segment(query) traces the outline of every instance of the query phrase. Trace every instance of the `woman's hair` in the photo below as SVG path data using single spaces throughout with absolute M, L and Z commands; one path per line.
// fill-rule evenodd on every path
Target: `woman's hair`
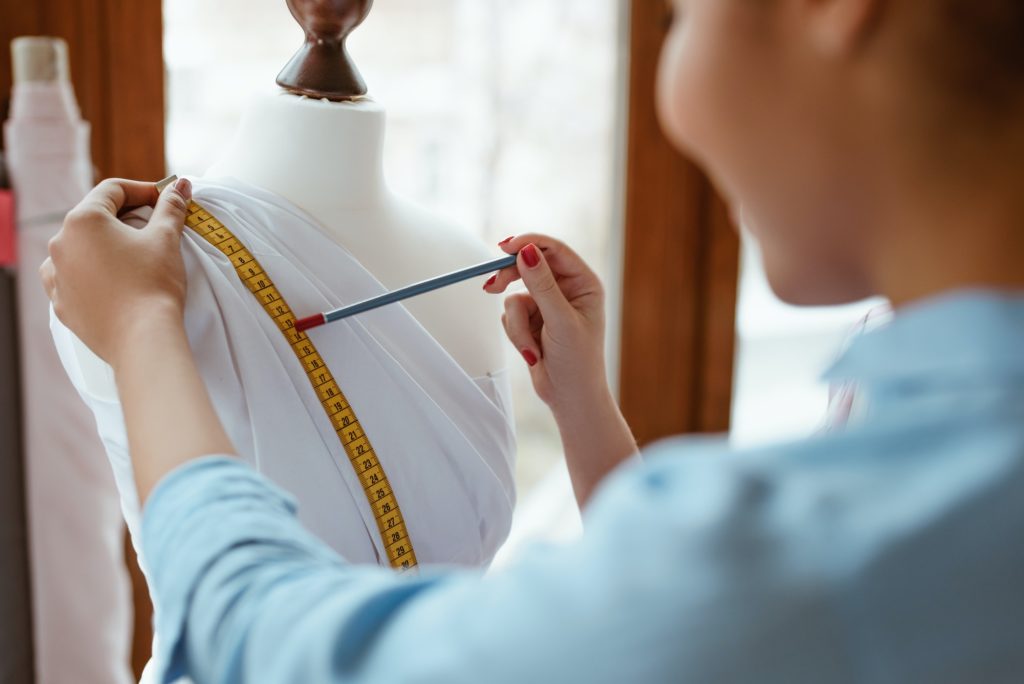
M 968 103 L 989 113 L 1016 112 L 1024 101 L 1024 0 L 918 0 L 920 8 L 934 8 L 942 25 L 934 33 L 941 44 L 937 46 L 939 71 L 950 80 L 954 96 L 972 99 Z

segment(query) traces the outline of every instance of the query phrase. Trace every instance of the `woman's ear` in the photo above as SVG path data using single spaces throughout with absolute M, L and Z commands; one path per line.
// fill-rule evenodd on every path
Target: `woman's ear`
M 855 51 L 869 36 L 884 7 L 886 0 L 797 0 L 804 5 L 809 33 L 809 37 L 813 44 L 826 55 L 839 56 Z

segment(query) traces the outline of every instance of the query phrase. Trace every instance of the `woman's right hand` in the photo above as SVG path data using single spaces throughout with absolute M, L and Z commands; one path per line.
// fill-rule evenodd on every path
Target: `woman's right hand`
M 618 407 L 607 382 L 604 354 L 605 313 L 603 288 L 597 276 L 577 254 L 561 242 L 543 235 L 529 234 L 506 239 L 499 245 L 508 254 L 518 254 L 517 264 L 500 272 L 485 285 L 485 291 L 501 293 L 514 281 L 522 279 L 529 292 L 506 297 L 503 322 L 507 335 L 529 365 L 535 391 L 550 407 L 560 430 L 566 460 L 577 499 L 582 509 L 603 478 L 623 461 L 637 452 L 636 443 Z
M 528 364 L 536 393 L 558 415 L 570 410 L 584 398 L 607 388 L 604 353 L 605 314 L 603 289 L 599 278 L 575 252 L 558 240 L 539 234 L 529 234 L 510 238 L 498 245 L 506 252 L 518 255 L 517 265 L 502 270 L 485 285 L 486 292 L 501 293 L 513 282 L 522 279 L 529 292 L 507 296 L 502 321 L 508 336 Z

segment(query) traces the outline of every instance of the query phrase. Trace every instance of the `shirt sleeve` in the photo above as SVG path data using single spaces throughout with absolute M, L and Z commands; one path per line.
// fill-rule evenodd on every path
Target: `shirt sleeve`
M 686 458 L 689 497 L 680 495 L 677 467 L 648 463 L 620 470 L 587 511 L 587 536 L 573 546 L 536 548 L 505 570 L 486 576 L 460 571 L 398 575 L 387 569 L 349 566 L 296 522 L 292 500 L 249 468 L 231 458 L 209 457 L 182 467 L 165 478 L 146 505 L 143 544 L 150 560 L 161 652 L 156 655 L 162 682 L 186 674 L 198 681 L 406 682 L 641 681 L 760 681 L 769 666 L 783 681 L 842 680 L 834 675 L 843 658 L 828 611 L 822 611 L 812 570 L 780 562 L 785 553 L 764 554 L 761 510 L 765 497 L 757 484 L 742 485 L 724 469 L 693 466 L 702 459 Z M 796 672 L 779 665 L 780 648 L 805 643 Z

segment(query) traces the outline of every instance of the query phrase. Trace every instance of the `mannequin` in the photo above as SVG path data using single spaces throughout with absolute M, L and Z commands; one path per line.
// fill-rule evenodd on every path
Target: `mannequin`
M 490 258 L 497 254 L 468 233 L 396 196 L 387 187 L 383 172 L 384 108 L 363 96 L 365 85 L 344 49 L 344 37 L 368 14 L 369 0 L 289 0 L 289 8 L 306 30 L 307 42 L 277 78 L 286 90 L 255 99 L 244 116 L 238 132 L 221 159 L 208 170 L 206 177 L 232 177 L 280 196 L 306 211 L 389 289 L 395 288 Z M 480 292 L 480 283 L 469 281 L 402 303 L 472 378 L 495 373 L 504 367 L 503 336 L 500 326 L 500 303 Z M 116 393 L 111 370 L 82 346 L 78 353 L 87 385 L 98 396 L 114 398 Z M 316 312 L 295 312 L 300 316 Z
M 397 197 L 386 187 L 382 166 L 385 113 L 381 105 L 366 99 L 341 103 L 315 100 L 282 93 L 257 100 L 249 109 L 236 136 L 223 158 L 208 171 L 208 177 L 230 176 L 277 194 L 308 212 L 390 290 L 498 255 L 461 229 Z M 481 293 L 479 283 L 470 281 L 404 302 L 405 306 L 473 378 L 497 371 L 504 366 L 499 303 Z

